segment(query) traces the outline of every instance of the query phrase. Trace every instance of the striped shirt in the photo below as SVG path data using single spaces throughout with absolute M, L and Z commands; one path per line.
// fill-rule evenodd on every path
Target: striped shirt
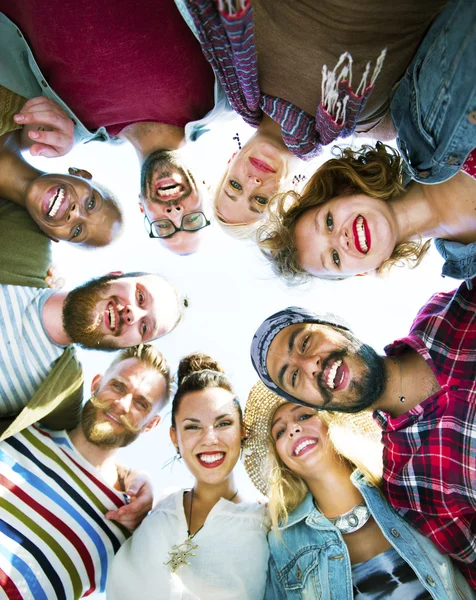
M 62 355 L 64 348 L 52 342 L 45 330 L 42 321 L 42 312 L 44 304 L 55 291 L 48 289 L 40 289 L 22 286 L 0 285 L 0 417 L 6 417 L 18 414 L 29 401 L 49 373 L 55 361 Z
M 123 529 L 103 516 L 108 510 L 114 510 L 125 504 L 122 495 L 104 482 L 99 472 L 76 451 L 65 431 L 54 432 L 34 427 L 30 427 L 0 443 L 0 586 L 8 600 L 69 600 L 105 590 L 107 574 L 112 558 L 128 535 Z

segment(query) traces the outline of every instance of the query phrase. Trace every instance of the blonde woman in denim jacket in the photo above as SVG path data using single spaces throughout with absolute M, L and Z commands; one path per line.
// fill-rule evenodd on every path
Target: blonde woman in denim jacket
M 286 402 L 259 383 L 251 391 L 245 410 L 247 436 L 245 465 L 252 480 L 261 492 L 269 496 L 269 509 L 273 527 L 268 537 L 270 556 L 265 600 L 331 600 L 370 600 L 381 598 L 396 600 L 467 600 L 476 598 L 475 593 L 450 559 L 438 551 L 431 541 L 420 534 L 395 513 L 379 491 L 381 450 L 378 432 L 369 414 L 348 415 L 316 410 Z

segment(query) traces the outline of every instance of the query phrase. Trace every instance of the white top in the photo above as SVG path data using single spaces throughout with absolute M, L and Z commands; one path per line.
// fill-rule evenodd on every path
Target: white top
M 221 498 L 211 510 L 202 529 L 191 540 L 198 547 L 188 560 L 191 564 L 182 566 L 172 574 L 169 565 L 164 565 L 170 558 L 169 552 L 173 545 L 181 545 L 188 537 L 186 520 L 183 507 L 183 489 L 164 498 L 132 536 L 120 549 L 114 560 L 109 574 L 107 588 L 107 600 L 129 600 L 136 598 L 143 600 L 198 600 L 262 600 L 264 595 L 269 551 L 266 537 L 267 529 L 265 507 L 255 503 L 233 503 Z

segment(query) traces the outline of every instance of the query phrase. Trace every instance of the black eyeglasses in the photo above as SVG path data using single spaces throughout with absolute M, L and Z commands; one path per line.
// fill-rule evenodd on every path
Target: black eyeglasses
M 161 219 L 151 222 L 149 220 L 147 216 L 144 217 L 144 224 L 150 238 L 160 238 L 162 239 L 169 238 L 178 232 L 181 231 L 195 232 L 210 225 L 210 222 L 202 211 L 186 213 L 182 218 L 180 227 L 178 229 L 170 219 Z

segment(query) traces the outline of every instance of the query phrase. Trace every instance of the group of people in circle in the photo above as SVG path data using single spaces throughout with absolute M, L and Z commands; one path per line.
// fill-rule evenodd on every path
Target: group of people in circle
M 456 599 L 476 597 L 476 82 L 473 65 L 476 46 L 476 4 L 468 0 L 445 0 L 385 7 L 371 0 L 362 3 L 187 0 L 141 2 L 132 10 L 125 0 L 94 7 L 81 0 L 72 27 L 66 9 L 29 0 L 26 7 L 0 1 L 0 43 L 4 64 L 0 69 L 0 313 L 0 464 L 2 516 L 0 578 L 7 598 L 79 598 L 97 589 L 113 600 L 137 598 L 229 599 L 330 598 Z M 66 292 L 48 288 L 52 241 L 97 248 L 110 244 L 126 226 L 117 196 L 85 170 L 72 166 L 67 174 L 43 172 L 29 164 L 28 155 L 51 157 L 66 155 L 77 142 L 131 143 L 141 165 L 139 203 L 149 237 L 179 256 L 195 253 L 215 225 L 234 237 L 255 242 L 277 276 L 292 286 L 314 277 L 327 280 L 386 273 L 398 264 L 417 269 L 433 241 L 444 260 L 443 275 L 461 280 L 457 290 L 434 295 L 419 311 L 408 335 L 387 346 L 382 356 L 361 340 L 341 317 L 290 306 L 266 318 L 251 340 L 251 361 L 260 380 L 251 390 L 243 408 L 218 360 L 202 353 L 188 355 L 179 362 L 171 411 L 170 439 L 193 478 L 193 485 L 161 499 L 152 511 L 151 484 L 114 463 L 116 451 L 155 427 L 171 392 L 172 377 L 166 360 L 151 343 L 178 326 L 187 302 L 162 274 L 112 272 Z M 182 149 L 237 115 L 257 130 L 244 144 L 236 134 L 237 148 L 211 194 L 184 162 Z M 90 400 L 83 406 L 83 376 L 74 345 L 95 350 L 122 350 L 105 373 L 92 379 Z M 238 487 L 233 471 L 240 458 L 263 501 L 250 501 Z M 332 155 L 306 180 L 299 174 L 302 165 L 336 142 Z M 56 528 L 74 548 L 68 559 L 49 528 Z M 351 135 L 367 143 L 351 147 L 343 140 Z M 35 515 L 48 525 L 38 534 Z M 92 47 L 78 43 L 86 30 Z

